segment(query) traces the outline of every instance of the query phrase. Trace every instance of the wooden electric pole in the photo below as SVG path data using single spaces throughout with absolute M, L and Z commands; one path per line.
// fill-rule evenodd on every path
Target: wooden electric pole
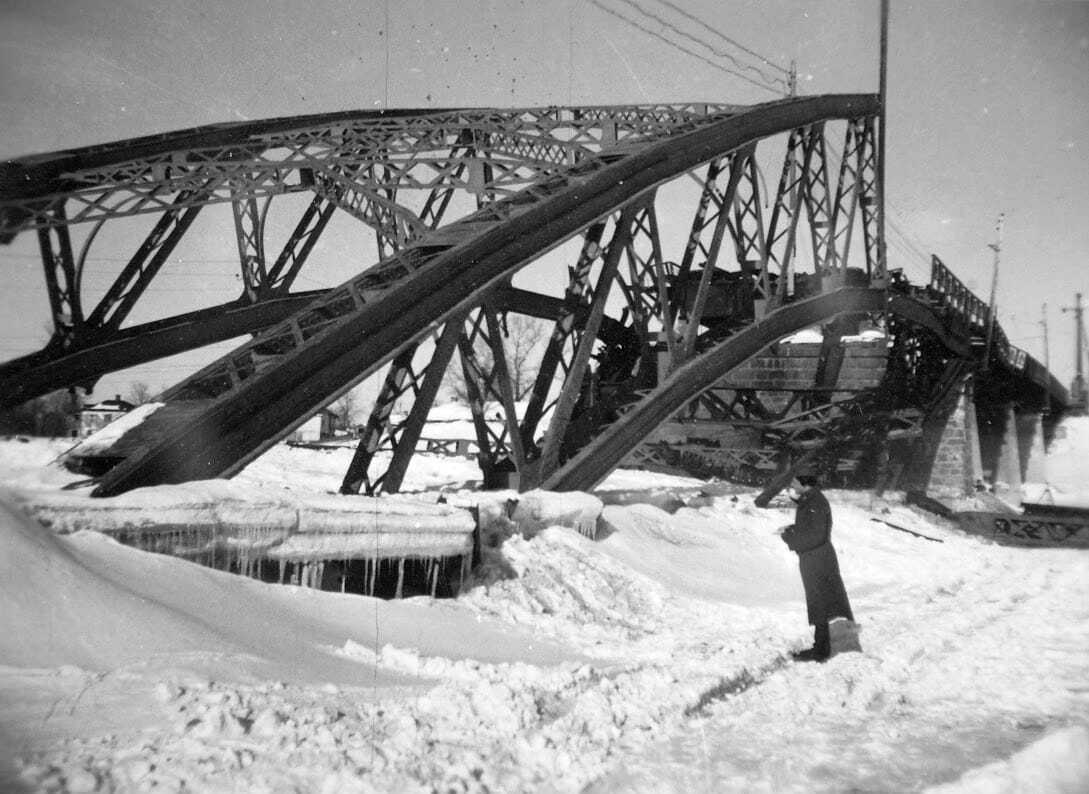
M 880 31 L 879 99 L 880 113 L 878 133 L 877 181 L 877 198 L 879 217 L 877 232 L 877 251 L 879 272 L 883 283 L 878 286 L 887 286 L 888 275 L 886 241 L 886 197 L 885 193 L 886 169 L 887 82 L 889 10 L 889 0 L 881 0 Z
M 996 226 L 997 238 L 996 243 L 988 245 L 994 252 L 994 261 L 988 315 L 988 321 L 982 369 L 987 370 L 989 365 L 995 327 L 996 323 L 997 302 L 997 290 L 1004 214 L 1000 214 Z
M 1042 318 L 1040 322 L 1043 333 L 1043 357 L 1046 381 L 1045 388 L 1045 405 L 1044 410 L 1045 414 L 1050 414 L 1051 410 L 1051 400 L 1050 385 L 1051 377 L 1049 351 L 1048 322 L 1047 315 L 1047 303 L 1042 304 Z
M 1082 293 L 1076 293 L 1074 307 L 1062 307 L 1062 312 L 1074 312 L 1075 330 L 1075 376 L 1071 386 L 1071 400 L 1074 408 L 1085 412 L 1089 406 L 1089 391 L 1084 377 L 1083 362 L 1084 358 L 1083 347 L 1085 339 L 1085 330 L 1083 320 Z

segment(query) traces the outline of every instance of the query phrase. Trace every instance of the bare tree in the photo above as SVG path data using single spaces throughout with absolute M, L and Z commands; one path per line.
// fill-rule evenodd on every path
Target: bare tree
M 356 420 L 356 414 L 360 408 L 355 392 L 350 390 L 337 400 L 329 405 L 328 409 L 333 413 L 336 418 L 336 424 L 338 429 L 350 429 L 354 424 Z
M 521 400 L 531 393 L 537 374 L 537 365 L 541 348 L 549 336 L 550 326 L 544 321 L 521 314 L 510 314 L 502 317 L 503 347 L 507 366 L 513 383 L 515 400 Z M 458 364 L 448 368 L 445 379 L 446 390 L 459 402 L 469 402 L 464 373 Z M 492 351 L 481 341 L 474 351 L 482 366 L 489 371 L 494 365 Z
M 151 402 L 153 395 L 151 388 L 146 382 L 140 381 L 135 381 L 130 384 L 128 394 L 126 399 L 134 405 L 138 406 Z

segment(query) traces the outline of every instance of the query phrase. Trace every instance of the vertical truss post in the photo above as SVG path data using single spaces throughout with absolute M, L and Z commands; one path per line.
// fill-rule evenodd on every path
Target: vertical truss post
M 764 291 L 772 305 L 781 305 L 788 293 L 788 287 L 792 272 L 792 258 L 795 246 L 797 226 L 812 149 L 807 143 L 807 128 L 798 128 L 791 132 L 774 208 L 772 212 L 767 239 L 767 265 L 762 275 Z M 773 288 L 769 271 L 773 262 L 778 270 L 778 284 Z
M 369 181 L 386 186 L 380 187 L 377 192 L 391 204 L 396 204 L 396 188 L 390 185 L 391 180 L 390 175 L 391 171 L 387 161 L 373 162 L 366 169 Z M 386 223 L 375 228 L 375 238 L 379 259 L 383 260 L 395 253 L 400 249 L 404 241 L 397 238 L 396 227 Z M 377 177 L 381 168 L 382 178 Z M 379 152 L 376 157 L 383 153 Z
M 363 488 L 369 496 L 380 492 L 393 493 L 399 490 L 427 418 L 460 335 L 464 316 L 459 315 L 448 320 L 438 338 L 429 362 L 421 373 L 412 367 L 418 346 L 412 346 L 397 356 L 391 365 L 362 437 L 340 487 L 342 494 L 359 493 Z M 391 427 L 390 416 L 398 400 L 411 393 L 413 400 L 409 415 L 399 428 Z M 369 472 L 376 453 L 385 447 L 387 443 L 393 454 L 385 472 L 372 478 Z
M 739 181 L 734 193 L 733 210 L 733 221 L 730 227 L 738 262 L 742 272 L 753 284 L 754 315 L 758 320 L 763 315 L 769 296 L 764 275 L 767 269 L 767 242 L 755 153 L 755 143 L 739 150 L 735 155 L 733 169 L 737 171 Z
M 569 269 L 569 280 L 565 295 L 565 312 L 555 323 L 544 353 L 530 396 L 520 430 L 524 449 L 530 449 L 540 421 L 546 410 L 546 401 L 551 390 L 557 369 L 562 366 L 566 374 L 570 367 L 570 360 L 565 358 L 565 352 L 573 340 L 571 356 L 578 344 L 579 333 L 575 323 L 580 311 L 584 310 L 591 296 L 590 277 L 593 264 L 601 255 L 601 242 L 606 223 L 596 223 L 587 229 L 579 256 L 574 267 Z
M 626 247 L 628 266 L 628 279 L 625 284 L 629 307 L 635 324 L 648 334 L 651 318 L 658 317 L 669 335 L 670 346 L 672 350 L 672 324 L 671 311 L 668 305 L 668 275 L 663 259 L 653 195 L 648 198 L 635 218 L 633 231 Z M 644 257 L 636 248 L 641 241 L 649 244 L 650 249 Z
M 62 203 L 58 203 L 50 210 L 51 224 L 38 229 L 39 245 L 54 327 L 52 342 L 67 347 L 84 324 L 81 306 L 79 276 L 74 261 L 66 214 Z
M 246 195 L 243 185 L 235 185 L 232 206 L 244 293 L 250 301 L 255 301 L 263 296 L 267 283 L 267 277 L 264 246 L 264 214 L 259 210 L 256 198 L 251 195 Z
M 521 472 L 525 469 L 525 454 L 520 435 L 514 400 L 514 390 L 506 360 L 502 332 L 491 301 L 485 301 L 478 309 L 471 313 L 467 330 L 458 342 L 469 401 L 477 434 L 481 465 L 486 481 L 490 483 L 499 461 L 506 456 L 513 462 L 516 471 Z M 497 434 L 487 422 L 485 407 L 490 398 L 503 406 L 504 426 Z M 491 360 L 490 366 L 480 358 L 477 342 L 482 342 L 489 352 Z
M 806 144 L 807 150 L 805 159 L 807 167 L 804 182 L 804 195 L 811 237 L 811 244 L 814 261 L 814 272 L 821 275 L 822 289 L 842 285 L 842 264 L 835 261 L 834 232 L 832 225 L 832 212 L 823 123 L 817 123 L 809 127 Z
M 567 372 L 561 392 L 555 404 L 537 472 L 538 482 L 543 482 L 559 468 L 560 447 L 568 428 L 582 385 L 604 313 L 605 306 L 612 284 L 616 280 L 621 256 L 627 247 L 631 238 L 637 211 L 637 205 L 629 205 L 623 209 L 617 222 L 594 289 L 589 311 L 574 358 Z
M 340 494 L 357 494 L 365 486 L 367 495 L 374 495 L 381 484 L 382 478 L 370 479 L 369 469 L 374 456 L 379 450 L 390 428 L 390 416 L 398 398 L 405 393 L 405 379 L 412 374 L 412 362 L 417 349 L 417 345 L 412 345 L 395 357 L 391 364 L 380 392 L 340 487 Z
M 698 251 L 705 263 L 709 257 L 708 247 L 703 244 L 703 236 L 707 228 L 723 211 L 721 199 L 716 190 L 718 177 L 724 170 L 729 173 L 734 156 L 730 155 L 724 162 L 724 158 L 715 158 L 708 165 L 696 211 L 678 272 L 680 278 L 687 278 L 692 268 Z M 713 201 L 715 209 L 710 220 L 707 218 Z
M 494 170 L 487 149 L 489 136 L 485 134 L 479 141 L 474 138 L 467 162 L 468 171 L 467 176 L 467 188 L 477 199 L 478 206 L 493 202 L 496 197 L 494 186 Z M 483 143 L 484 147 L 483 153 L 480 148 Z
M 838 263 L 840 267 L 846 268 L 849 261 L 850 247 L 857 210 L 862 187 L 861 176 L 863 158 L 864 138 L 861 120 L 852 118 L 847 124 L 842 158 L 838 176 L 836 193 L 832 209 L 831 232 L 832 239 L 828 251 L 829 260 L 825 262 L 824 268 L 832 268 Z
M 726 184 L 724 188 L 719 188 L 717 182 L 723 171 L 718 160 L 709 168 L 696 217 L 694 219 L 681 270 L 682 274 L 688 272 L 693 252 L 698 249 L 704 260 L 699 283 L 681 343 L 671 362 L 671 367 L 675 368 L 686 361 L 694 352 L 700 324 L 710 289 L 711 277 L 717 266 L 722 241 L 730 220 L 730 210 L 733 206 L 742 171 L 738 160 L 744 160 L 745 155 L 735 153 L 729 157 L 725 168 Z M 704 242 L 708 227 L 714 225 L 708 242 Z M 711 217 L 707 218 L 707 208 L 713 204 L 714 210 Z
M 444 376 L 457 345 L 465 319 L 465 314 L 458 314 L 449 318 L 436 342 L 435 350 L 424 373 L 422 385 L 416 392 L 412 407 L 393 445 L 393 455 L 382 482 L 383 490 L 388 493 L 397 492 L 400 488 L 431 408 L 442 384 Z
M 883 222 L 882 217 L 883 210 L 878 193 L 879 182 L 878 173 L 878 152 L 875 140 L 874 117 L 868 117 L 863 120 L 863 140 L 860 159 L 861 203 L 867 266 L 872 286 L 881 287 L 887 283 L 886 261 L 880 248 L 881 244 L 880 231 Z

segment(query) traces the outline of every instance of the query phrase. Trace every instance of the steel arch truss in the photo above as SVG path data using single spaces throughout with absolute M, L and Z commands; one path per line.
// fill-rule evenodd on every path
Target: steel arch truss
M 65 235 L 74 225 L 158 212 L 161 226 L 124 284 L 137 283 L 190 212 L 209 203 L 230 202 L 245 292 L 237 301 L 254 305 L 287 295 L 329 217 L 339 209 L 374 229 L 379 261 L 166 391 L 157 420 L 125 440 L 127 458 L 105 477 L 97 493 L 116 493 L 138 485 L 232 474 L 314 412 L 368 377 L 387 372 L 363 442 L 342 490 L 398 490 L 440 377 L 457 350 L 481 405 L 491 399 L 502 414 L 499 426 L 480 416 L 477 441 L 488 466 L 509 460 L 525 484 L 565 481 L 585 446 L 659 395 L 669 374 L 801 301 L 842 284 L 856 211 L 876 219 L 873 132 L 877 103 L 872 96 L 827 96 L 781 101 L 758 107 L 677 106 L 414 112 L 286 120 L 210 128 L 54 156 L 42 164 L 15 163 L 37 192 L 5 190 L 0 199 L 3 233 L 39 228 L 57 316 L 79 320 L 78 270 Z M 566 268 L 562 297 L 521 295 L 530 312 L 554 322 L 525 411 L 518 415 L 503 352 L 501 313 L 510 310 L 510 280 L 573 238 L 582 242 Z M 280 256 L 270 264 L 264 250 L 266 203 L 293 192 L 312 196 Z M 770 164 L 782 174 L 776 194 L 764 196 L 760 174 Z M 696 181 L 690 208 L 663 189 Z M 871 284 L 884 275 L 869 246 L 862 254 Z M 458 216 L 451 198 L 461 192 L 481 207 Z M 413 400 L 406 422 L 393 426 L 393 404 Z M 835 163 L 825 139 L 839 134 L 845 156 Z M 802 271 L 812 271 L 808 292 L 787 286 Z M 487 367 L 477 358 L 481 344 L 492 352 Z M 640 440 L 625 434 L 630 449 Z

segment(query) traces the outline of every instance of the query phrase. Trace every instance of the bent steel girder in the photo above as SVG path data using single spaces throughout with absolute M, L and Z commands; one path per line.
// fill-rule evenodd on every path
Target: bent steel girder
M 38 229 L 38 238 L 54 329 L 53 336 L 57 346 L 64 348 L 70 346 L 73 338 L 84 323 L 79 287 L 79 275 L 76 268 L 63 202 L 59 202 L 49 212 L 55 223 Z
M 778 102 L 704 122 L 665 140 L 585 159 L 512 196 L 491 203 L 472 214 L 436 230 L 349 281 L 286 322 L 166 392 L 167 402 L 213 399 L 213 403 L 182 431 L 171 431 L 149 443 L 107 475 L 95 493 L 106 495 L 143 484 L 233 474 L 325 402 L 331 401 L 457 312 L 476 306 L 484 294 L 533 259 L 667 180 L 686 174 L 695 167 L 761 139 L 824 120 L 856 118 L 877 112 L 873 96 L 825 96 Z
M 663 421 L 677 412 L 691 399 L 712 386 L 728 372 L 779 338 L 844 312 L 882 311 L 885 307 L 885 295 L 882 290 L 843 288 L 773 310 L 760 321 L 742 330 L 718 345 L 694 357 L 668 375 L 658 386 L 600 434 L 542 483 L 543 488 L 551 490 L 590 490 Z
M 47 276 L 47 291 L 65 319 L 44 348 L 0 365 L 0 407 L 10 407 L 55 389 L 79 385 L 89 390 L 101 375 L 257 331 L 278 322 L 319 293 L 305 290 L 292 299 L 289 290 L 336 206 L 315 197 L 266 275 L 262 264 L 246 270 L 247 254 L 242 254 L 245 287 L 239 300 L 122 329 L 123 324 L 192 225 L 202 206 L 188 206 L 184 194 L 157 222 L 88 316 L 80 323 L 71 323 L 70 295 L 78 295 L 80 264 L 68 270 L 58 265 L 62 275 L 70 272 L 72 283 Z M 64 260 L 67 228 L 59 225 L 52 230 L 39 230 L 39 235 L 58 240 L 58 251 L 47 256 Z M 274 301 L 267 311 L 239 312 L 243 305 L 265 300 Z M 256 281 L 245 273 L 260 274 Z
M 9 242 L 18 231 L 38 229 L 42 238 L 41 254 L 55 328 L 51 348 L 89 347 L 110 337 L 90 328 L 119 328 L 202 206 L 231 201 L 244 291 L 250 301 L 283 293 L 295 278 L 335 206 L 375 228 L 380 259 L 437 224 L 455 190 L 495 198 L 538 183 L 574 163 L 704 125 L 745 108 L 722 105 L 678 104 L 674 105 L 520 109 L 432 110 L 333 114 L 214 126 L 8 161 L 0 165 L 0 241 Z M 161 221 L 148 240 L 159 240 L 172 222 L 171 232 L 145 267 L 141 251 L 116 281 L 101 309 L 112 314 L 83 319 L 80 303 L 80 262 L 73 261 L 69 229 L 80 224 L 101 224 L 145 213 L 161 214 Z M 297 193 L 317 195 L 277 263 L 269 267 L 264 250 L 264 222 L 272 198 Z M 76 384 L 38 381 L 49 388 Z M 118 369 L 105 358 L 102 373 Z
M 375 228 L 380 258 L 437 224 L 455 189 L 488 196 L 506 195 L 603 150 L 653 140 L 704 124 L 734 111 L 729 105 L 677 105 L 652 106 L 346 113 L 215 126 L 8 161 L 0 165 L 0 241 L 9 242 L 19 231 L 37 229 L 41 238 L 41 257 L 55 330 L 48 349 L 67 350 L 112 341 L 105 329 L 117 329 L 157 274 L 203 205 L 231 202 L 245 297 L 252 301 L 286 291 L 336 207 Z M 73 259 L 70 229 L 80 224 L 97 223 L 88 240 L 107 222 L 147 213 L 159 213 L 160 221 L 91 316 L 84 319 L 80 296 L 81 264 Z M 264 250 L 264 221 L 272 198 L 302 192 L 316 196 L 276 263 L 269 267 Z M 45 389 L 78 385 L 69 379 L 55 381 L 35 380 Z M 107 357 L 102 360 L 99 375 L 119 368 Z
M 70 383 L 79 384 L 93 383 L 106 372 L 138 365 L 212 344 L 259 332 L 282 321 L 310 303 L 325 291 L 317 290 L 270 298 L 254 304 L 242 299 L 166 319 L 132 326 L 89 341 L 86 346 L 74 345 L 67 349 L 53 347 L 0 364 L 0 409 L 18 406 L 27 400 Z

